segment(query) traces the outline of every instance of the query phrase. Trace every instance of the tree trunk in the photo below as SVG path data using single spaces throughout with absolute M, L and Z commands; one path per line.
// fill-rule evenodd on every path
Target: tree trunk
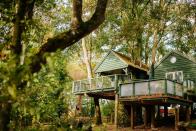
M 87 46 L 86 45 L 85 38 L 83 38 L 82 41 L 82 46 L 84 58 L 84 62 L 86 66 L 87 72 L 87 78 L 90 80 L 92 77 L 92 71 L 91 62 L 89 57 L 90 57 L 88 54 Z
M 154 33 L 154 40 L 152 50 L 152 57 L 151 62 L 152 60 L 151 69 L 150 79 L 154 79 L 154 66 L 156 62 L 156 53 L 158 45 L 158 38 L 157 34 L 158 36 L 157 31 L 155 28 Z
M 149 46 L 149 42 L 150 34 L 151 33 L 147 32 L 146 42 L 145 47 L 145 64 L 149 65 L 148 64 L 149 56 L 149 48 L 148 50 Z
M 95 111 L 96 125 L 101 125 L 102 123 L 101 114 L 99 102 L 99 98 L 94 97 Z
M 156 62 L 156 52 L 158 45 L 158 36 L 157 31 L 155 28 L 154 32 L 153 36 L 154 34 L 153 38 L 154 38 L 152 50 L 152 64 L 155 64 Z
M 11 107 L 11 103 L 2 103 L 0 109 L 0 131 L 8 131 L 9 129 L 8 125 L 10 121 L 10 117 Z

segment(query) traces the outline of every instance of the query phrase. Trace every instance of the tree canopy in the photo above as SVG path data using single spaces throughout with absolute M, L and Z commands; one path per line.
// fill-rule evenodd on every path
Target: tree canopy
M 177 50 L 188 55 L 196 56 L 196 13 L 195 3 L 187 1 L 161 0 L 109 0 L 98 0 L 94 1 L 90 0 L 5 0 L 0 2 L 0 97 L 0 129 L 7 130 L 8 126 L 15 128 L 17 124 L 19 129 L 24 124 L 40 122 L 47 122 L 51 117 L 54 118 L 59 125 L 60 115 L 68 116 L 67 110 L 74 105 L 69 101 L 73 99 L 71 93 L 71 84 L 72 79 L 80 79 L 86 77 L 88 73 L 83 73 L 90 70 L 92 75 L 93 69 L 107 51 L 113 49 L 128 55 L 134 60 L 140 60 L 149 65 L 156 63 L 163 55 L 170 50 Z M 16 123 L 18 116 L 21 123 Z M 84 38 L 83 42 L 79 40 Z

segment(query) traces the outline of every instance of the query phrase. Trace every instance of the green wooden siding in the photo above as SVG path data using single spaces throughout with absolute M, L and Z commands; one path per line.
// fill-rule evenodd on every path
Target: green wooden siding
M 173 52 L 174 53 L 172 53 L 156 67 L 155 68 L 155 79 L 161 79 L 165 78 L 165 74 L 168 72 L 181 71 L 183 71 L 183 77 L 184 81 L 186 79 L 192 80 L 196 82 L 196 63 L 195 63 L 192 61 L 178 54 Z M 175 56 L 176 57 L 176 61 L 175 63 L 171 63 L 170 60 L 172 56 Z
M 126 68 L 128 65 L 123 62 L 111 52 L 104 58 L 104 59 L 100 64 L 96 70 L 95 69 L 95 73 L 102 72 L 103 72 L 119 69 Z

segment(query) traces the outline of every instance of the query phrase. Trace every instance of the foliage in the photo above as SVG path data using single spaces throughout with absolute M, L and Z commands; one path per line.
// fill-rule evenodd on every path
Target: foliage
M 71 82 L 70 84 L 71 79 L 67 76 L 65 69 L 66 62 L 65 55 L 60 52 L 59 52 L 48 58 L 48 61 L 49 65 L 45 67 L 38 73 L 33 76 L 32 81 L 29 81 L 28 86 L 23 90 L 18 90 L 18 94 L 17 95 L 16 100 L 12 105 L 12 119 L 11 126 L 15 128 L 20 128 L 20 126 L 27 126 L 36 124 L 40 125 L 40 123 L 53 123 L 54 125 L 61 126 L 61 121 L 62 123 L 61 117 L 63 116 L 67 118 L 68 118 L 69 108 L 73 103 L 70 103 L 71 97 L 70 93 Z
M 129 117 L 129 115 L 126 107 L 125 109 L 125 105 L 122 103 L 119 104 L 118 113 L 118 117 L 119 115 L 118 122 L 119 126 L 124 127 L 130 126 L 130 122 L 131 124 Z
M 107 101 L 107 100 L 103 102 L 101 106 L 101 111 L 103 116 L 112 116 L 110 115 L 114 114 L 114 101 Z
M 88 21 L 93 15 L 96 5 L 95 1 L 83 0 L 83 15 L 81 16 L 83 20 L 79 25 L 80 29 L 87 32 L 74 37 L 71 37 L 79 32 L 72 27 L 74 22 L 69 21 L 74 16 L 71 16 L 72 2 L 77 0 L 27 0 L 22 4 L 30 4 L 35 1 L 34 8 L 30 9 L 30 6 L 25 6 L 21 12 L 25 15 L 17 22 L 17 16 L 18 3 L 22 0 L 5 0 L 0 2 L 0 94 L 0 118 L 4 118 L 8 120 L 0 120 L 0 128 L 3 127 L 2 121 L 10 121 L 10 127 L 15 128 L 21 128 L 25 126 L 35 126 L 45 122 L 57 125 L 61 125 L 63 116 L 69 119 L 69 108 L 74 106 L 71 94 L 71 80 L 67 72 L 71 72 L 75 71 L 79 79 L 79 73 L 74 68 L 86 70 L 82 61 L 83 57 L 81 51 L 81 42 L 75 43 L 81 38 L 85 36 L 92 31 L 94 32 L 86 38 L 87 43 L 87 47 L 90 54 L 92 67 L 95 67 L 95 63 L 99 62 L 106 52 L 111 49 L 118 50 L 127 54 L 133 59 L 138 59 L 143 61 L 147 64 L 152 64 L 153 50 L 155 50 L 156 62 L 169 50 L 175 49 L 187 54 L 196 55 L 195 32 L 195 15 L 196 9 L 193 3 L 181 2 L 170 0 L 166 1 L 162 0 L 157 1 L 143 0 L 136 1 L 124 0 L 111 0 L 108 4 L 105 22 L 97 29 L 98 25 L 102 23 L 104 19 L 104 12 L 99 14 L 103 17 L 99 17 L 94 21 L 89 24 L 99 23 L 88 31 Z M 107 103 L 102 104 L 103 115 L 108 115 L 112 112 L 113 104 Z M 19 41 L 13 41 L 14 33 L 17 29 L 16 27 L 20 28 L 21 34 L 16 35 L 16 38 L 20 38 L 18 46 L 16 43 Z M 17 48 L 21 48 L 21 53 L 16 53 Z M 76 14 L 80 12 L 80 8 L 76 8 Z M 65 43 L 70 37 L 75 39 Z M 84 71 L 79 71 L 83 73 L 80 77 L 84 77 Z M 84 112 L 90 108 L 86 106 Z M 121 120 L 127 121 L 126 117 Z M 69 68 L 64 68 L 69 64 Z M 126 116 L 125 113 L 120 116 Z M 56 50 L 60 47 L 60 51 Z M 32 11 L 32 17 L 30 14 Z

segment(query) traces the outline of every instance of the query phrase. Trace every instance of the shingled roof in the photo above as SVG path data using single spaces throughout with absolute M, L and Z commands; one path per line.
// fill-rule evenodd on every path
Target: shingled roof
M 145 64 L 138 60 L 131 60 L 131 58 L 125 55 L 118 52 L 113 51 L 114 55 L 115 55 L 124 62 L 130 66 L 131 66 L 135 68 L 137 68 L 141 70 L 148 71 L 149 69 L 148 65 Z
M 111 53 L 118 59 L 121 61 L 125 68 L 128 67 L 133 67 L 143 71 L 146 71 L 146 73 L 149 69 L 148 65 L 145 64 L 138 60 L 131 60 L 131 58 L 121 53 L 111 50 L 109 53 L 108 51 L 108 53 L 97 66 L 96 66 L 94 71 L 96 72 L 94 73 L 100 72 L 96 70 L 100 69 L 99 68 L 104 62 Z M 119 69 L 121 68 L 120 66 Z
M 174 54 L 178 54 L 180 56 L 185 58 L 190 61 L 194 63 L 196 63 L 196 59 L 194 57 L 186 55 L 187 54 L 182 54 L 182 53 L 176 50 L 172 50 L 174 51 L 171 51 L 164 56 L 159 62 L 155 64 L 155 68 L 156 68 L 166 59 L 171 55 Z

